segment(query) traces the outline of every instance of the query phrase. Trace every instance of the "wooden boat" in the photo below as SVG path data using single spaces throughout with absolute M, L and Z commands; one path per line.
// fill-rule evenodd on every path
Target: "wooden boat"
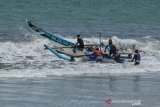
M 86 48 L 82 50 L 84 51 L 79 50 L 73 51 L 75 49 L 73 48 L 75 45 L 75 43 L 73 43 L 62 38 L 48 32 L 37 26 L 30 21 L 26 20 L 26 22 L 28 26 L 30 29 L 31 30 L 38 36 L 41 36 L 50 40 L 53 47 L 47 46 L 49 45 L 44 45 L 46 48 L 47 49 L 49 50 L 57 56 L 62 59 L 67 60 L 72 60 L 71 58 L 75 57 L 79 57 L 88 56 L 89 60 L 90 59 L 92 52 L 89 53 L 91 54 L 86 54 L 87 50 L 88 49 Z M 129 54 L 127 54 L 121 53 L 122 56 L 120 57 L 125 59 L 130 57 L 126 56 L 127 55 Z M 93 47 L 91 46 L 95 46 L 97 45 L 88 45 L 85 47 L 89 46 L 88 48 Z M 122 55 L 124 54 L 125 56 Z M 94 61 L 93 59 L 92 61 Z

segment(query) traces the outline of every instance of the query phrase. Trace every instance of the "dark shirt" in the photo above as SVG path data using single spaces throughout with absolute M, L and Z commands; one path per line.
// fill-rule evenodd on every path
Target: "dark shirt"
M 108 49 L 109 46 L 109 55 L 114 54 L 115 54 L 116 50 L 116 47 L 112 44 L 107 45 L 105 48 L 105 52 L 107 48 Z
M 132 61 L 135 60 L 135 61 L 139 60 L 140 62 L 141 58 L 141 57 L 139 53 L 135 53 L 132 59 Z
M 76 43 L 76 47 L 78 45 L 79 48 L 84 48 L 84 43 L 82 38 L 77 38 L 77 43 Z M 79 45 L 78 44 L 79 44 Z

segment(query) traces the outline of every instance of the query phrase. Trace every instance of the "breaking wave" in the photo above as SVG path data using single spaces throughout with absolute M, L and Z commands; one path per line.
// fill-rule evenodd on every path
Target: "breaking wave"
M 45 39 L 41 38 L 34 38 L 28 42 L 20 42 L 16 43 L 12 42 L 0 42 L 0 76 L 3 77 L 44 77 L 52 75 L 60 75 L 58 76 L 65 75 L 71 76 L 74 75 L 103 75 L 109 73 L 115 73 L 119 74 L 124 73 L 131 73 L 152 72 L 159 72 L 160 70 L 159 68 L 160 64 L 159 57 L 160 59 L 160 41 L 157 39 L 150 37 L 145 37 L 141 39 L 138 40 L 134 39 L 122 39 L 115 36 L 113 36 L 112 39 L 114 43 L 120 49 L 129 52 L 133 52 L 133 48 L 138 48 L 141 52 L 142 60 L 140 66 L 133 66 L 133 63 L 129 62 L 129 60 L 126 60 L 124 64 L 108 64 L 110 63 L 104 64 L 89 62 L 84 63 L 79 60 L 78 58 L 76 62 L 69 62 L 59 59 L 54 55 L 48 51 L 44 49 L 43 45 L 49 43 L 49 41 Z M 87 44 L 93 43 L 98 44 L 99 42 L 99 38 L 84 38 L 85 43 L 89 43 Z M 102 42 L 106 42 L 107 44 L 108 38 L 102 37 Z M 75 38 L 66 38 L 69 40 L 75 42 Z

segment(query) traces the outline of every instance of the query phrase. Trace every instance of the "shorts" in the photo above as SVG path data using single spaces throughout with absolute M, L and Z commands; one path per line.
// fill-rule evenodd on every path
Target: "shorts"
M 137 59 L 134 64 L 135 65 L 139 65 L 140 63 L 139 59 L 138 61 Z

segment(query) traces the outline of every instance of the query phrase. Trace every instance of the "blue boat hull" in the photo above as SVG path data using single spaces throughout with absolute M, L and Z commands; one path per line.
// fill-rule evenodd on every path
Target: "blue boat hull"
M 48 45 L 44 45 L 45 48 L 49 50 L 54 54 L 61 59 L 69 61 L 71 61 L 71 57 L 68 56 L 64 54 L 62 54 L 58 52 L 54 49 L 53 49 L 49 46 Z

